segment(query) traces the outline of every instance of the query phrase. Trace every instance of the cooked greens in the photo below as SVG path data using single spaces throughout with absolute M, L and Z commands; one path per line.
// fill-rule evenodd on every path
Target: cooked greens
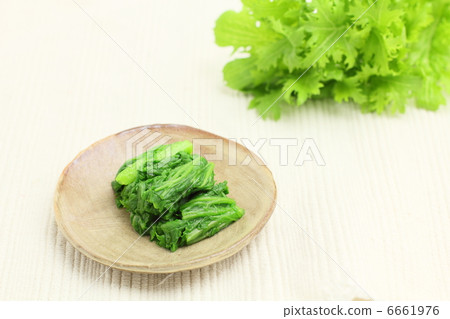
M 192 143 L 188 141 L 182 141 L 156 147 L 136 157 L 125 162 L 120 168 L 112 185 L 115 194 L 117 207 L 126 209 L 130 214 L 131 225 L 139 235 L 149 235 L 151 240 L 161 246 L 174 251 L 179 247 L 189 245 L 214 235 L 244 215 L 244 210 L 238 207 L 235 201 L 227 196 L 228 192 L 227 182 L 216 183 L 214 179 L 214 165 L 201 156 L 192 153 Z

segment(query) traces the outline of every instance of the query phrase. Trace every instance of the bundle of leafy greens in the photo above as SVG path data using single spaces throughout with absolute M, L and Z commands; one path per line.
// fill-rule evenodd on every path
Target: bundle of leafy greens
M 131 225 L 139 235 L 149 235 L 151 240 L 161 246 L 174 251 L 179 247 L 193 244 L 201 240 L 212 236 L 243 216 L 244 210 L 238 207 L 233 199 L 227 197 L 228 191 L 227 182 L 216 183 L 214 179 L 214 165 L 201 156 L 192 153 L 192 143 L 188 141 L 182 141 L 156 147 L 136 157 L 125 162 L 119 169 L 112 185 L 115 194 L 117 207 L 126 209 L 130 214 Z
M 263 118 L 279 119 L 282 111 L 289 106 L 300 106 L 310 99 L 332 98 L 338 102 L 351 100 L 359 104 L 363 112 L 404 112 L 407 101 L 413 98 L 417 107 L 433 111 L 446 102 L 443 94 L 450 91 L 450 0 L 417 0 L 413 1 L 385 0 L 242 0 L 243 8 L 241 12 L 227 11 L 220 16 L 216 23 L 215 31 L 216 43 L 220 46 L 231 46 L 246 57 L 229 62 L 224 68 L 224 79 L 231 88 L 254 95 L 249 107 L 256 109 Z

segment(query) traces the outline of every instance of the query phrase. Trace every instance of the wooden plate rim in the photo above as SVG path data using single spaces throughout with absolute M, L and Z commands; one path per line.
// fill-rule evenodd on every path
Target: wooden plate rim
M 233 143 L 256 158 L 260 158 L 256 154 L 244 146 L 236 142 L 210 132 L 185 125 L 175 124 L 154 124 L 150 125 L 146 125 L 130 128 L 108 136 L 92 144 L 88 147 L 78 153 L 75 157 L 63 170 L 58 180 L 54 196 L 53 206 L 54 210 L 56 223 L 64 236 L 75 248 L 87 257 L 111 268 L 127 271 L 141 273 L 171 273 L 199 268 L 207 266 L 227 258 L 238 252 L 246 246 L 261 230 L 271 216 L 276 205 L 277 190 L 273 175 L 267 165 L 261 165 L 269 176 L 272 182 L 274 191 L 271 206 L 253 229 L 245 236 L 240 240 L 231 246 L 225 248 L 217 253 L 182 263 L 178 263 L 164 267 L 138 266 L 130 264 L 124 264 L 119 261 L 112 261 L 99 256 L 96 256 L 94 252 L 87 250 L 75 241 L 67 230 L 63 221 L 63 218 L 58 203 L 60 195 L 60 190 L 64 182 L 64 180 L 71 166 L 86 152 L 94 148 L 99 144 L 116 136 L 135 130 L 166 128 L 173 128 L 185 131 L 197 132 L 215 138 L 220 138 L 229 143 Z

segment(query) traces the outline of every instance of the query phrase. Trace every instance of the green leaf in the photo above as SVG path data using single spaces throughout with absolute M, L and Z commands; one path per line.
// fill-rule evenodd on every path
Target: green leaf
M 315 72 L 310 70 L 303 75 L 299 78 L 291 78 L 286 80 L 283 86 L 282 91 L 286 91 L 283 97 L 285 101 L 289 103 L 289 104 L 302 105 L 306 100 L 314 95 L 320 95 L 320 89 L 323 85 L 320 80 L 320 76 Z
M 404 112 L 407 101 L 416 101 L 417 107 L 433 110 L 446 103 L 444 96 L 450 89 L 450 0 L 419 0 L 413 1 L 381 0 L 343 1 L 331 0 L 243 0 L 242 12 L 226 13 L 219 18 L 216 29 L 216 42 L 221 45 L 229 45 L 249 55 L 246 59 L 240 58 L 225 66 L 224 75 L 228 86 L 253 95 L 249 108 L 256 109 L 263 118 L 279 119 L 283 109 L 281 99 L 284 104 L 301 105 L 309 99 L 333 98 L 336 102 L 351 101 L 360 104 L 363 112 L 391 113 Z M 306 68 L 310 70 L 296 83 L 296 79 Z
M 245 211 L 237 206 L 236 202 L 227 196 L 228 192 L 227 181 L 215 184 L 214 177 L 214 163 L 210 163 L 204 158 L 198 155 L 192 155 L 192 143 L 188 141 L 181 141 L 170 144 L 158 146 L 134 158 L 127 160 L 120 168 L 116 175 L 125 178 L 127 170 L 133 171 L 137 175 L 124 186 L 115 179 L 111 184 L 115 197 L 117 207 L 126 209 L 130 214 L 130 223 L 134 230 L 142 236 L 147 235 L 159 245 L 172 251 L 176 250 L 180 247 L 193 244 L 199 241 L 212 236 L 243 216 Z
M 365 103 L 365 97 L 360 89 L 358 79 L 355 77 L 349 77 L 334 83 L 333 88 L 333 92 L 335 101 L 339 102 L 353 100 L 359 103 Z
M 286 0 L 279 0 L 275 1 L 267 0 L 242 0 L 242 3 L 248 8 L 249 8 L 252 15 L 258 18 L 264 18 L 269 17 L 282 18 L 289 9 L 294 8 L 298 8 L 300 5 L 298 1 Z
M 438 110 L 439 106 L 445 104 L 445 99 L 442 93 L 442 89 L 440 85 L 433 81 L 432 81 L 430 77 L 425 77 L 423 80 L 417 95 L 416 98 L 416 102 L 418 107 L 423 108 L 429 110 Z
M 417 89 L 420 84 L 420 78 L 412 76 L 373 76 L 369 82 L 370 92 L 369 99 L 366 105 L 362 105 L 365 111 L 381 113 L 387 109 L 391 114 L 398 112 L 403 113 L 405 110 L 405 106 L 410 92 Z
M 257 46 L 272 42 L 278 35 L 270 29 L 263 26 L 257 27 L 255 18 L 244 11 L 239 13 L 232 11 L 227 11 L 221 15 L 221 17 L 216 21 L 216 25 L 214 31 L 217 45 L 222 46 L 232 46 L 236 48 L 251 46 Z
M 224 75 L 224 79 L 228 86 L 234 89 L 243 90 L 252 86 L 256 82 L 254 77 L 252 74 L 252 70 L 256 70 L 255 59 L 252 57 L 248 58 L 237 59 L 230 62 L 225 66 L 223 71 Z
M 294 49 L 291 45 L 287 39 L 283 38 L 269 45 L 260 48 L 255 50 L 256 62 L 258 70 L 264 71 L 268 70 L 277 66 L 280 59 L 284 56 L 286 52 L 294 52 L 294 56 L 295 54 Z
M 340 37 L 349 25 L 348 18 L 342 5 L 333 6 L 327 5 L 323 2 L 319 1 L 312 1 L 312 7 L 316 13 L 310 14 L 303 27 L 308 32 L 310 36 L 306 43 L 309 50 L 306 54 L 305 58 L 302 62 L 302 68 L 308 68 L 314 63 L 316 63 L 322 67 L 326 65 L 332 52 L 329 49 L 333 50 L 332 46 L 339 40 L 345 41 Z
M 251 102 L 250 101 L 249 109 L 256 109 L 260 115 L 261 114 L 263 118 L 271 118 L 277 121 L 280 117 L 281 113 L 282 92 L 278 90 L 275 90 L 271 92 L 266 94 L 254 93 L 255 96 Z
M 322 76 L 322 80 L 327 81 L 331 80 L 335 80 L 339 81 L 343 79 L 345 75 L 344 72 L 343 65 L 332 62 L 329 62 L 323 69 L 319 69 Z

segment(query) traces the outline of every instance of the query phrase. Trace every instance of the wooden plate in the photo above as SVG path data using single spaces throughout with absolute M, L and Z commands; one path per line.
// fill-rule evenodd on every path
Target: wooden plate
M 258 157 L 242 145 L 205 131 L 186 126 L 163 124 L 138 127 L 115 134 L 95 143 L 79 154 L 63 171 L 57 185 L 54 201 L 54 207 L 57 223 L 65 236 L 71 244 L 86 256 L 108 266 L 123 270 L 146 273 L 168 273 L 202 267 L 224 259 L 238 252 L 262 229 L 274 210 L 276 194 L 276 186 L 270 170 L 262 164 Z M 194 145 L 209 144 L 200 148 L 202 154 L 215 163 L 216 181 L 228 180 L 230 192 L 229 196 L 235 199 L 240 207 L 245 208 L 245 215 L 239 220 L 212 237 L 190 246 L 180 248 L 175 252 L 171 252 L 149 241 L 147 237 L 140 237 L 131 227 L 128 213 L 123 209 L 116 208 L 113 193 L 110 184 L 119 168 L 126 159 L 157 145 L 174 142 L 182 140 L 194 140 Z

